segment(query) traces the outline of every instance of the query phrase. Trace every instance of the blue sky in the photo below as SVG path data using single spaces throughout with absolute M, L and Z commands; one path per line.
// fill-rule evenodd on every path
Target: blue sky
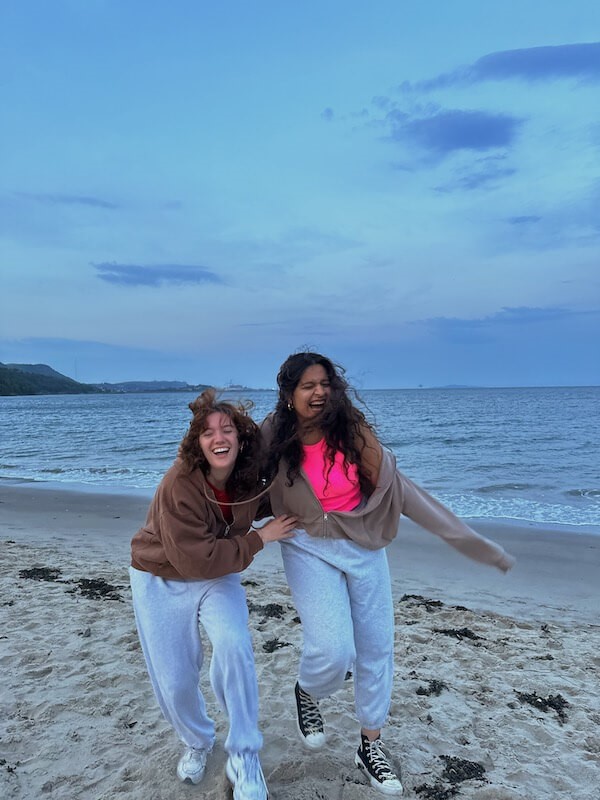
M 359 388 L 468 384 L 502 385 L 600 384 L 600 4 L 595 0 L 498 2 L 442 1 L 321 2 L 172 0 L 158 5 L 134 0 L 21 0 L 0 9 L 1 104 L 0 151 L 0 362 L 46 363 L 81 381 L 163 379 L 270 387 L 284 357 L 301 347 L 317 348 L 344 365 Z

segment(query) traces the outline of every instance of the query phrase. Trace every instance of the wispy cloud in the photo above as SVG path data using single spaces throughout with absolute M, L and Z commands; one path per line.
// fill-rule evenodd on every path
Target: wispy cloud
M 488 156 L 476 160 L 473 164 L 456 173 L 455 177 L 443 184 L 436 187 L 436 191 L 443 193 L 449 193 L 457 191 L 490 190 L 497 187 L 499 183 L 515 174 L 517 170 L 507 165 L 505 156 Z
M 519 216 L 508 217 L 508 222 L 512 225 L 529 225 L 534 224 L 541 221 L 542 217 L 535 215 L 523 215 Z
M 469 84 L 492 80 L 508 80 L 543 81 L 574 78 L 591 81 L 600 81 L 600 42 L 590 43 L 544 46 L 495 52 L 482 57 L 472 64 L 430 79 L 411 84 L 407 82 L 401 85 L 402 90 L 430 91 L 451 86 Z
M 60 194 L 48 193 L 34 193 L 18 192 L 18 196 L 48 205 L 73 205 L 86 206 L 103 209 L 112 210 L 119 208 L 118 204 L 96 197 L 81 195 Z
M 167 284 L 200 284 L 204 283 L 223 284 L 223 279 L 215 273 L 203 267 L 197 266 L 175 265 L 143 265 L 119 264 L 112 262 L 92 263 L 100 279 L 110 283 L 126 286 L 145 286 L 156 287 Z
M 502 326 L 531 325 L 581 316 L 598 315 L 598 311 L 585 311 L 581 312 L 559 307 L 506 307 L 493 314 L 479 318 L 470 318 L 436 317 L 418 321 L 412 324 L 422 325 L 444 331 L 444 333 L 475 331 L 481 332 Z
M 523 120 L 504 114 L 473 110 L 442 110 L 420 118 L 407 119 L 406 115 L 396 115 L 388 118 L 391 128 L 391 138 L 395 141 L 409 141 L 435 156 L 444 157 L 458 150 L 486 151 L 496 148 L 511 146 Z

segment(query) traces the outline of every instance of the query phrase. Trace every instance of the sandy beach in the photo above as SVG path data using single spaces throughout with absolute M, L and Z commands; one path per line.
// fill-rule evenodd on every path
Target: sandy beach
M 394 591 L 396 622 L 396 669 L 393 701 L 384 739 L 401 766 L 406 797 L 437 800 L 453 797 L 492 800 L 598 799 L 600 779 L 600 658 L 599 589 L 600 535 L 487 522 L 472 526 L 503 544 L 519 561 L 508 576 L 466 560 L 430 534 L 403 520 L 397 539 L 388 550 Z M 22 485 L 1 487 L 0 504 L 2 718 L 0 722 L 0 797 L 22 800 L 41 797 L 98 800 L 123 797 L 133 800 L 230 799 L 231 793 L 223 773 L 226 720 L 214 702 L 204 669 L 202 683 L 220 737 L 203 783 L 196 787 L 179 784 L 174 772 L 181 746 L 154 702 L 135 630 L 128 586 L 129 539 L 144 520 L 149 498 L 74 492 Z M 261 758 L 273 800 L 353 800 L 383 796 L 368 786 L 352 762 L 358 736 L 353 710 L 352 684 L 322 704 L 329 747 L 315 755 L 304 751 L 295 731 L 293 691 L 302 635 L 282 572 L 278 545 L 269 545 L 245 574 L 261 696 L 261 724 L 265 739 Z

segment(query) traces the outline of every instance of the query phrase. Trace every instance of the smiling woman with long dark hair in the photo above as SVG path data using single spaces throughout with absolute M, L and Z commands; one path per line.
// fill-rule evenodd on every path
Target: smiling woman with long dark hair
M 392 693 L 394 625 L 391 586 L 385 548 L 395 538 L 402 513 L 472 558 L 507 572 L 514 560 L 500 546 L 478 535 L 435 499 L 397 470 L 394 457 L 380 443 L 363 413 L 352 403 L 343 370 L 323 355 L 311 351 L 292 354 L 278 372 L 279 395 L 275 411 L 262 425 L 269 448 L 270 497 L 274 513 L 297 516 L 299 528 L 293 538 L 280 542 L 285 572 L 303 628 L 304 644 L 295 692 L 298 727 L 303 745 L 314 750 L 326 745 L 325 725 L 317 702 L 341 687 L 348 672 L 353 672 L 356 711 L 361 728 L 361 738 L 354 763 L 366 772 L 372 787 L 392 796 L 403 792 L 399 774 L 381 740 L 381 731 L 388 714 Z

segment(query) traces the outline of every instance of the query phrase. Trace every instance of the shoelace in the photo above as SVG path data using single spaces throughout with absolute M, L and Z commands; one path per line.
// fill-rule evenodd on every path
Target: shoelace
M 385 753 L 382 748 L 382 744 L 381 740 L 377 739 L 368 743 L 364 749 L 371 767 L 378 779 L 382 781 L 388 779 L 398 779 L 393 770 Z
M 299 687 L 299 694 L 302 722 L 307 734 L 313 731 L 322 732 L 323 728 L 323 720 L 319 709 L 310 696 Z

